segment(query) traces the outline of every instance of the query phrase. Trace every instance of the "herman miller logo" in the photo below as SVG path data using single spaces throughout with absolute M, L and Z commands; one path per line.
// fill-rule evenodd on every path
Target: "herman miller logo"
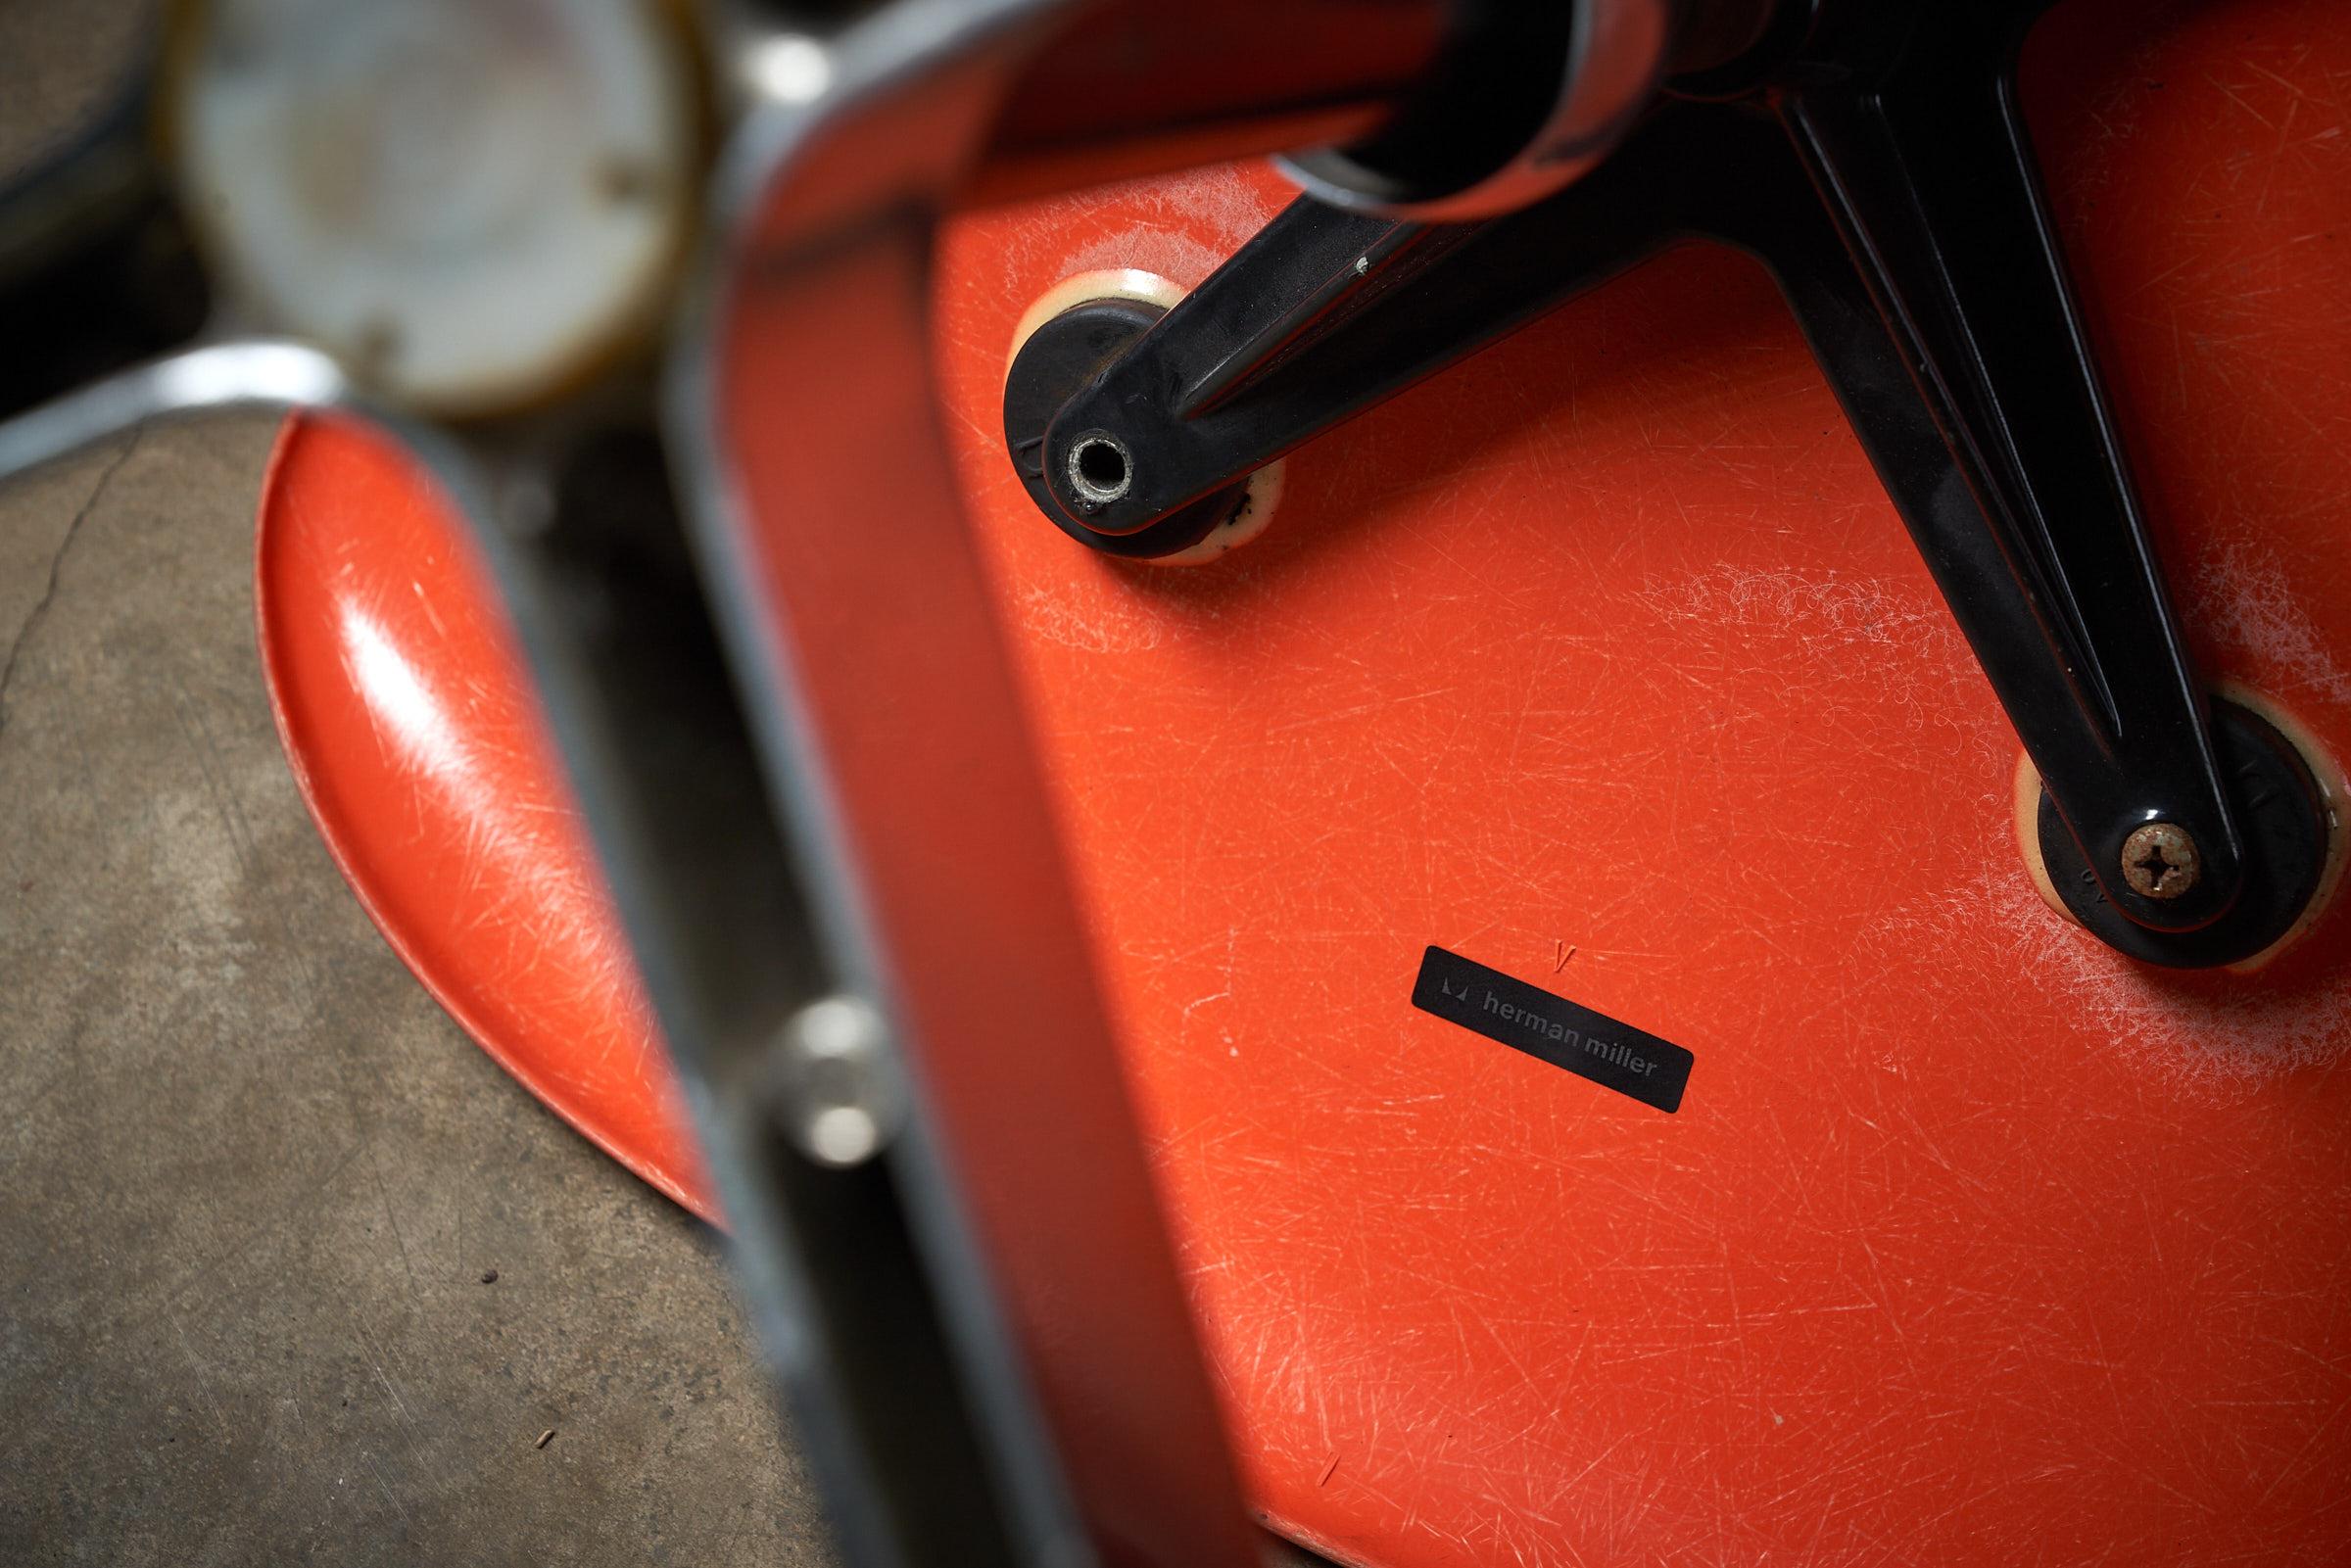
M 1423 1011 L 1667 1112 L 1677 1111 L 1694 1058 L 1687 1050 L 1435 946 L 1427 948 L 1412 1000 Z
M 1620 1043 L 1586 1034 L 1531 1011 L 1513 1006 L 1489 989 L 1483 998 L 1483 1009 L 1522 1027 L 1547 1035 L 1549 1039 L 1645 1074 L 1654 1073 L 1658 1064 L 1642 1057 Z

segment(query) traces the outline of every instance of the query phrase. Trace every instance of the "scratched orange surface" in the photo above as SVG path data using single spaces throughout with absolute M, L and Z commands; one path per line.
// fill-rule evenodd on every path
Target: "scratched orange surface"
M 2014 740 L 1774 291 L 1755 263 L 1707 248 L 1670 254 L 1294 456 L 1272 530 L 1220 564 L 1190 571 L 1119 566 L 1080 550 L 1033 514 L 1001 454 L 996 403 L 1016 318 L 1068 274 L 1129 265 L 1193 284 L 1285 200 L 1276 178 L 1246 167 L 1000 212 L 959 223 L 940 259 L 940 378 L 958 459 L 1026 675 L 1237 1446 L 1265 1515 L 1347 1561 L 1374 1564 L 2339 1561 L 2351 1555 L 2351 922 L 2338 913 L 2258 977 L 2160 975 L 2114 957 L 2041 905 L 2017 854 L 2009 811 Z M 2028 103 L 2154 524 L 2206 670 L 2269 694 L 2343 759 L 2351 739 L 2351 9 L 2319 0 L 2136 6 L 2094 0 L 2061 9 L 2028 61 Z M 564 1114 L 672 1192 L 697 1192 L 651 1042 L 494 621 L 430 498 L 381 448 L 330 426 L 300 426 L 283 450 L 264 526 L 263 616 L 289 743 L 339 856 L 394 940 L 472 1030 Z M 1688 1046 L 1697 1060 L 1681 1114 L 1667 1117 L 1409 1008 L 1419 951 L 1434 941 Z

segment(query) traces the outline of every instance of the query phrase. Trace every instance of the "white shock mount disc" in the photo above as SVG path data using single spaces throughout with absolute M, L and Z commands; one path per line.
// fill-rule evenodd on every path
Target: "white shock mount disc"
M 184 17 L 167 82 L 164 129 L 199 234 L 261 325 L 315 341 L 379 394 L 429 414 L 460 416 L 504 412 L 548 399 L 639 342 L 656 319 L 691 228 L 700 154 L 698 91 L 681 13 L 649 0 L 207 0 Z
M 1007 371 L 1031 337 L 1046 322 L 1080 305 L 1106 299 L 1126 299 L 1170 310 L 1187 292 L 1167 278 L 1136 268 L 1114 268 L 1077 273 L 1044 292 L 1020 318 L 1006 360 Z M 1231 512 L 1195 545 L 1163 556 L 1141 557 L 1151 565 L 1195 566 L 1210 563 L 1262 536 L 1271 521 L 1283 488 L 1284 464 L 1278 460 L 1251 473 L 1244 482 L 1243 495 Z

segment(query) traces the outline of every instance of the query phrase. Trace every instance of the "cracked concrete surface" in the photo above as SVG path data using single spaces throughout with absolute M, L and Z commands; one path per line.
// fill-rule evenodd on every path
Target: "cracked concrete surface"
M 271 423 L 251 418 L 149 428 L 0 489 L 0 1562 L 15 1564 L 823 1564 L 831 1557 L 801 1468 L 782 1436 L 712 1236 L 546 1114 L 458 1032 L 391 955 L 339 879 L 301 807 L 270 723 L 251 631 L 251 517 Z M 16 0 L 0 8 L 0 170 L 81 109 L 136 10 Z
M 18 622 L 0 661 L 0 734 L 4 734 L 8 716 L 7 699 L 24 646 L 33 635 L 55 599 L 63 563 L 90 513 L 100 501 L 112 477 L 136 450 L 145 430 L 137 429 L 121 440 L 120 451 L 100 470 L 84 502 L 66 521 L 55 548 L 50 552 L 45 572 L 39 574 L 39 594 Z

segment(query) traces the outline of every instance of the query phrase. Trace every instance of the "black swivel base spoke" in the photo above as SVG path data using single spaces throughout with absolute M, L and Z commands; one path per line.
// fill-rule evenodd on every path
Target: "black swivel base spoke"
M 1006 390 L 1007 444 L 1037 506 L 1071 537 L 1117 555 L 1162 555 L 1187 547 L 1227 513 L 1246 474 L 1678 241 L 1710 238 L 1753 253 L 1772 270 L 1895 503 L 2044 782 L 2043 848 L 2060 894 L 2089 928 L 2134 957 L 2182 967 L 2233 963 L 2264 949 L 2292 926 L 2316 885 L 2327 835 L 2307 771 L 2233 716 L 2216 747 L 2214 713 L 2185 650 L 2056 246 L 2013 91 L 2016 51 L 2045 0 L 1901 0 L 1823 8 L 1807 34 L 1728 91 L 1718 73 L 1704 98 L 1664 98 L 1600 169 L 1546 203 L 1478 224 L 1428 226 L 1296 202 L 1165 316 L 1127 301 L 1081 305 L 1039 331 L 1017 357 Z

